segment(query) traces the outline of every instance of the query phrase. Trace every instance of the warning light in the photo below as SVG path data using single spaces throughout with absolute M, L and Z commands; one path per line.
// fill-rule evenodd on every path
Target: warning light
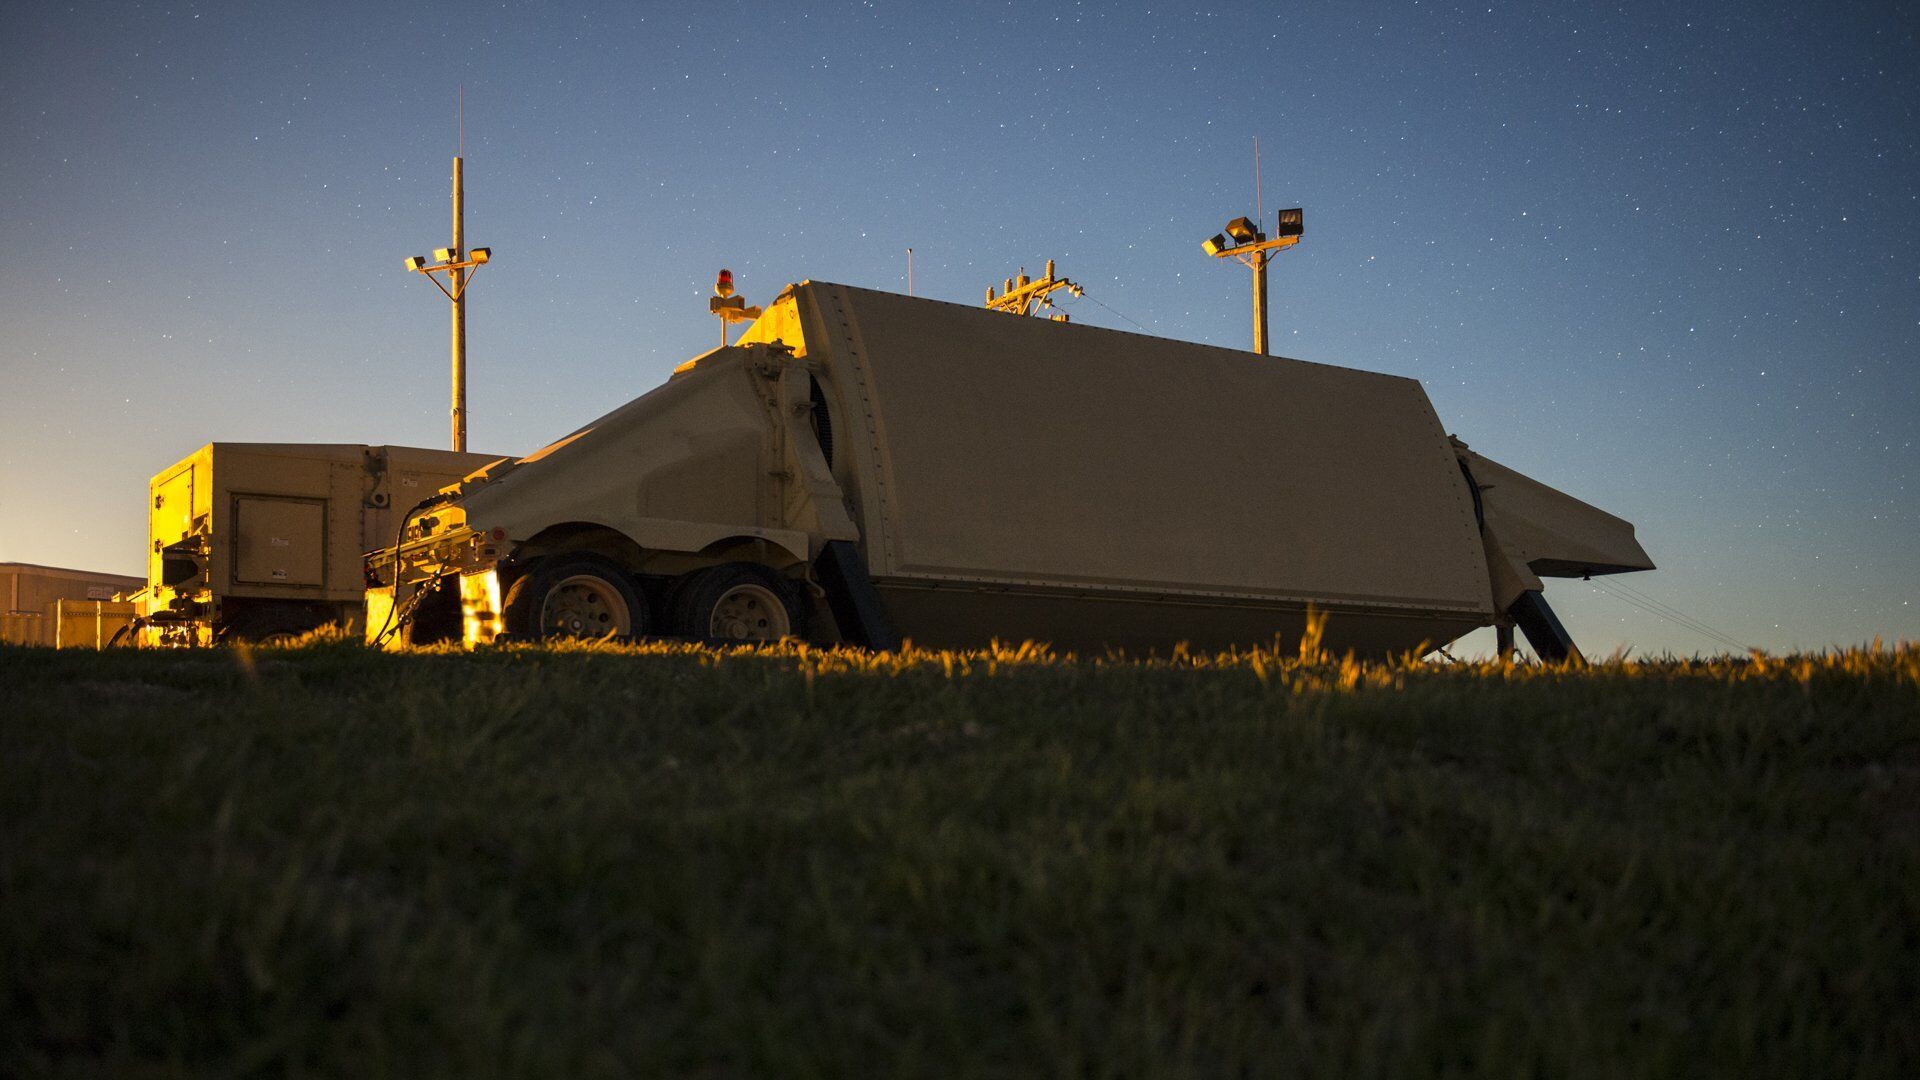
M 730 297 L 734 291 L 733 275 L 730 270 L 722 268 L 719 272 L 714 283 L 714 291 L 716 295 L 723 298 Z

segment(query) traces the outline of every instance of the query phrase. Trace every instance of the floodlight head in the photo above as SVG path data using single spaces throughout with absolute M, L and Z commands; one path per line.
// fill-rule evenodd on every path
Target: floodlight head
M 1232 245 L 1224 234 L 1218 234 L 1203 242 L 1203 249 L 1208 255 L 1219 256 Z
M 1255 241 L 1260 238 L 1257 226 L 1251 219 L 1244 217 L 1239 217 L 1228 223 L 1226 227 L 1226 233 L 1236 241 L 1243 244 Z
M 457 249 L 451 248 L 443 248 L 434 250 L 434 258 L 436 262 L 446 263 L 454 261 L 457 257 Z
M 1304 217 L 1302 208 L 1282 209 L 1278 213 L 1278 220 L 1275 236 L 1299 236 L 1304 234 Z
M 476 264 L 486 264 L 490 259 L 490 248 L 484 247 L 478 247 L 470 250 L 469 254 L 470 260 Z
M 405 260 L 405 268 L 409 271 L 420 271 L 424 266 L 426 261 L 424 257 L 417 256 L 409 257 Z

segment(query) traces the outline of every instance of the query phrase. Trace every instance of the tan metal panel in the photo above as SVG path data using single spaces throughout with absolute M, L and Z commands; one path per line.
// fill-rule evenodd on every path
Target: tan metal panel
M 248 496 L 234 499 L 234 576 L 236 582 L 294 587 L 322 587 L 326 584 L 327 500 Z
M 997 313 L 934 301 L 814 283 L 822 342 L 810 342 L 817 362 L 826 344 L 843 414 L 862 417 L 864 512 L 870 564 L 875 575 L 1021 585 L 1077 585 L 1136 592 L 1244 596 L 1478 613 L 1491 609 L 1487 573 L 1471 500 L 1444 432 L 1418 383 L 1404 378 Z
M 42 645 L 51 644 L 51 625 L 43 612 L 24 613 L 6 612 L 0 614 L 0 642 L 18 645 Z
M 131 601 L 59 600 L 47 607 L 47 622 L 52 625 L 53 639 L 49 643 L 58 648 L 79 648 L 104 649 L 112 642 L 115 634 L 130 624 L 135 614 L 135 606 Z
M 1108 650 L 1166 654 L 1182 642 L 1196 652 L 1257 645 L 1292 654 L 1300 648 L 1307 604 L 1211 600 L 1167 595 L 1138 600 L 1116 591 L 1090 589 L 1080 593 L 988 591 L 918 583 L 881 585 L 879 591 L 891 620 L 915 645 L 930 648 L 974 648 L 993 640 L 1044 642 L 1060 650 L 1096 655 Z M 1320 645 L 1334 655 L 1384 656 L 1450 641 L 1485 623 L 1484 616 L 1362 607 L 1346 608 L 1319 603 L 1313 607 L 1327 616 Z
M 161 581 L 161 548 L 188 536 L 195 511 L 195 478 L 205 456 L 204 452 L 197 452 L 171 471 L 155 478 L 151 486 L 149 509 L 148 582 Z
M 1475 481 L 1481 486 L 1487 528 L 1504 552 L 1542 576 L 1573 577 L 1651 570 L 1654 564 L 1638 541 L 1632 524 L 1465 448 L 1459 450 Z
M 470 527 L 481 532 L 498 529 L 521 542 L 556 524 L 587 523 L 615 529 L 648 551 L 680 551 L 736 536 L 758 537 L 785 547 L 798 559 L 810 556 L 806 535 L 787 528 L 778 513 L 784 491 L 799 480 L 774 439 L 780 365 L 764 345 L 713 350 L 657 388 L 513 464 L 465 494 L 460 503 Z M 841 538 L 851 538 L 852 526 L 842 518 Z
M 194 512 L 195 477 L 200 455 L 195 455 L 184 467 L 154 485 L 152 514 L 153 518 L 153 536 L 158 537 L 165 536 L 175 539 L 187 535 Z

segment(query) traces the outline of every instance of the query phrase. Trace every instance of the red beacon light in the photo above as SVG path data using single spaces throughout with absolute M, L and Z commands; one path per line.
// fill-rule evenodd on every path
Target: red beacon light
M 709 311 L 717 317 L 721 324 L 721 343 L 723 347 L 727 344 L 727 328 L 729 323 L 750 321 L 760 317 L 763 309 L 746 305 L 744 296 L 736 296 L 734 279 L 730 270 L 720 269 L 714 283 L 714 296 L 709 299 Z

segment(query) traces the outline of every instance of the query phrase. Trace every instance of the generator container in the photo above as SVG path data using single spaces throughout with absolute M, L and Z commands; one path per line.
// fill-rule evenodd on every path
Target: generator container
M 148 575 L 142 622 L 149 643 L 203 644 L 234 638 L 269 640 L 290 638 L 331 623 L 357 633 L 363 617 L 365 582 L 363 559 L 368 551 L 391 543 L 401 513 L 498 456 L 391 446 L 210 442 L 154 477 L 150 485 Z

